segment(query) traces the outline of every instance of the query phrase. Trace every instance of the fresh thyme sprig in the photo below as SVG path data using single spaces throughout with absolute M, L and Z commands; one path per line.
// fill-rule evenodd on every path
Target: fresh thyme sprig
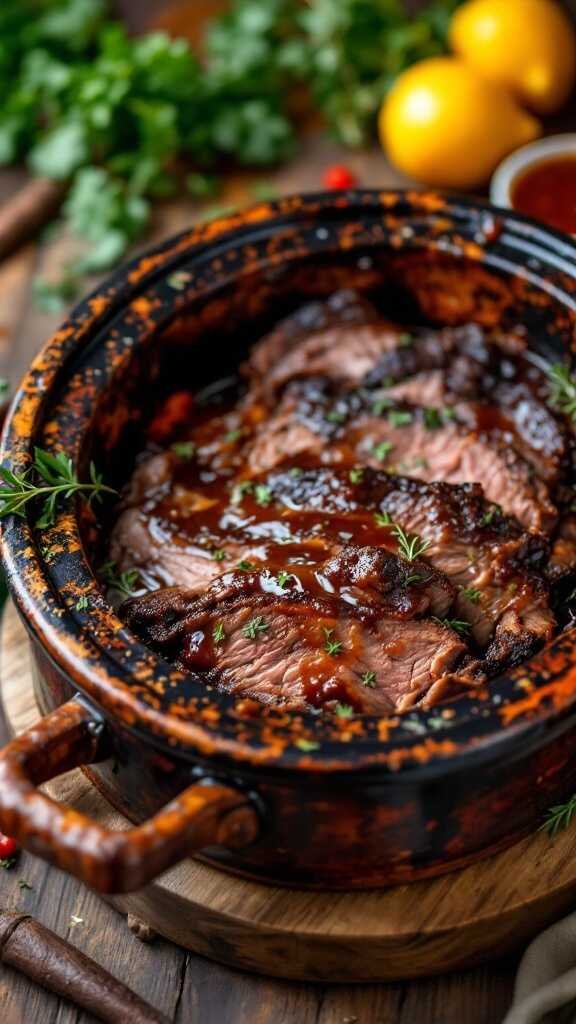
M 548 374 L 550 385 L 550 402 L 557 410 L 570 417 L 573 422 L 576 422 L 576 380 L 572 374 L 570 368 L 563 364 L 557 364 L 549 369 Z
M 125 570 L 118 573 L 116 561 L 108 561 L 99 568 L 99 576 L 109 589 L 116 592 L 126 598 L 132 597 L 135 592 L 135 585 L 139 577 L 139 573 L 137 569 Z
M 471 627 L 469 622 L 462 620 L 444 618 L 444 619 L 433 616 L 432 619 L 438 624 L 451 629 L 459 635 L 464 637 L 469 634 Z
M 408 561 L 413 561 L 422 555 L 430 546 L 431 541 L 423 539 L 416 534 L 410 534 L 405 532 L 400 525 L 396 524 L 392 532 L 398 541 L 398 552 Z
M 576 815 L 576 792 L 564 803 L 550 807 L 547 811 L 544 820 L 538 831 L 545 831 L 552 838 L 562 831 L 569 827 Z
M 39 499 L 42 503 L 42 513 L 36 524 L 41 529 L 51 526 L 55 520 L 57 504 L 60 498 L 66 500 L 78 493 L 86 497 L 89 503 L 100 498 L 103 493 L 117 495 L 117 491 L 103 483 L 102 476 L 91 462 L 89 468 L 89 482 L 80 482 L 73 467 L 72 460 L 62 452 L 55 455 L 37 447 L 34 450 L 34 460 L 31 466 L 20 475 L 5 467 L 0 467 L 0 518 L 11 514 L 23 517 L 29 502 Z

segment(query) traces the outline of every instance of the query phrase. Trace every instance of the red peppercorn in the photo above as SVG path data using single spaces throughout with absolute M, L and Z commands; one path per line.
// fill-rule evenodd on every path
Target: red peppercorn
M 0 860 L 6 860 L 15 856 L 18 851 L 18 846 L 16 840 L 1 833 L 0 834 Z
M 325 172 L 323 181 L 326 188 L 330 190 L 343 190 L 356 187 L 359 182 L 351 170 L 346 165 L 331 165 Z

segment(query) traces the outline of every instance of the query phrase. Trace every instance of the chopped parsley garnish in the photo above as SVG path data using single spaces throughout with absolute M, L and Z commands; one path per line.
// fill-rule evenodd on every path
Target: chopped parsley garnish
M 558 364 L 548 369 L 548 375 L 550 386 L 550 404 L 559 411 L 568 416 L 576 423 L 576 380 L 567 365 Z
M 393 403 L 390 398 L 383 397 L 378 399 L 373 403 L 372 410 L 372 414 L 376 416 L 380 416 L 386 411 L 390 408 Z
M 86 610 L 89 606 L 89 598 L 85 595 L 77 599 L 75 606 L 75 610 L 82 611 Z
M 262 484 L 256 484 L 254 491 L 254 497 L 257 504 L 263 507 L 266 507 L 271 504 L 273 497 L 270 488 Z
M 295 741 L 294 746 L 303 752 L 307 753 L 319 749 L 320 744 L 317 742 L 303 738 Z
M 481 591 L 478 589 L 471 586 L 469 587 L 461 588 L 460 592 L 462 596 L 472 603 L 476 604 L 480 601 L 481 595 Z
M 368 670 L 361 674 L 361 681 L 363 686 L 370 688 L 374 688 L 376 681 L 376 675 L 375 671 Z
M 413 561 L 422 555 L 430 546 L 431 541 L 423 539 L 416 534 L 410 534 L 405 532 L 397 523 L 394 527 L 393 534 L 398 539 L 398 551 L 408 561 Z
M 276 582 L 280 589 L 284 589 L 286 585 L 292 574 L 285 571 L 280 571 L 276 577 Z
M 213 640 L 215 644 L 219 644 L 223 642 L 226 636 L 224 626 L 222 622 L 218 622 L 214 627 L 212 635 Z
M 391 442 L 383 441 L 374 446 L 372 453 L 374 457 L 383 462 L 394 448 L 394 446 Z
M 341 424 L 345 422 L 347 418 L 347 414 L 343 412 L 339 412 L 338 410 L 331 410 L 326 414 L 325 418 L 328 422 L 337 424 Z
M 269 625 L 262 616 L 257 616 L 248 621 L 244 626 L 242 631 L 243 635 L 246 639 L 255 640 L 259 638 L 264 633 L 269 629 Z
M 236 568 L 242 571 L 248 572 L 252 571 L 256 569 L 256 564 L 248 560 L 241 560 L 236 564 Z
M 336 656 L 342 652 L 343 646 L 342 642 L 333 640 L 334 632 L 334 628 L 321 627 L 325 637 L 324 649 L 329 655 Z
M 218 562 L 224 561 L 227 556 L 227 552 L 223 548 L 217 548 L 212 550 L 211 554 L 213 559 Z
M 390 515 L 387 511 L 374 513 L 374 519 L 376 524 L 381 527 L 392 525 L 393 522 Z
M 344 719 L 351 719 L 354 715 L 354 710 L 352 706 L 341 703 L 337 703 L 335 707 L 335 712 L 338 717 Z
M 388 422 L 394 427 L 402 427 L 408 425 L 412 422 L 412 413 L 404 410 L 390 410 L 388 413 Z
M 191 275 L 184 271 L 177 271 L 167 276 L 166 281 L 167 285 L 174 290 L 179 291 L 184 290 L 191 280 Z
M 191 459 L 194 455 L 196 451 L 196 445 L 191 441 L 183 441 L 179 442 L 174 442 L 171 446 L 171 451 L 182 459 Z
M 349 479 L 353 484 L 357 484 L 361 482 L 364 476 L 365 471 L 363 467 L 355 467 L 349 471 Z
M 423 419 L 425 428 L 430 431 L 438 429 L 442 426 L 442 418 L 438 409 L 432 408 L 425 408 L 423 411 Z
M 481 523 L 482 526 L 486 526 L 491 525 L 494 519 L 502 514 L 502 510 L 500 506 L 496 504 L 492 504 L 487 512 L 482 516 Z

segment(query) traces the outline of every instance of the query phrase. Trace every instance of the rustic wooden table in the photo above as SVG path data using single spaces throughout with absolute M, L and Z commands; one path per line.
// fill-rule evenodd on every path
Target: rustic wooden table
M 449 976 L 392 985 L 330 986 L 281 982 L 240 973 L 218 965 L 159 940 L 145 945 L 132 935 L 122 917 L 79 883 L 25 853 L 12 871 L 0 871 L 0 907 L 30 913 L 92 957 L 179 1024 L 377 1024 L 499 1024 L 510 1002 L 516 961 L 512 960 Z M 0 373 L 16 384 L 33 356 L 65 315 L 40 313 L 32 301 L 32 282 L 35 275 L 55 276 L 76 249 L 68 237 L 32 243 L 0 266 Z M 280 193 L 320 189 L 323 169 L 333 162 L 345 160 L 364 186 L 382 187 L 406 184 L 388 165 L 380 152 L 350 156 L 325 139 L 313 135 L 304 141 L 296 161 L 273 175 L 263 175 Z M 31 985 L 26 979 L 4 967 L 0 974 L 0 1020 L 5 1024 L 89 1024 L 93 1019 L 61 1000 Z M 198 215 L 198 208 L 186 201 L 164 205 L 157 213 L 151 242 L 182 229 Z M 156 0 L 120 0 L 118 7 L 136 28 L 163 5 Z M 224 202 L 248 202 L 253 175 L 231 181 Z M 0 205 L 23 183 L 21 172 L 0 172 Z M 203 0 L 198 9 L 209 10 L 221 5 L 222 0 Z M 6 739 L 4 724 L 0 719 L 0 742 Z

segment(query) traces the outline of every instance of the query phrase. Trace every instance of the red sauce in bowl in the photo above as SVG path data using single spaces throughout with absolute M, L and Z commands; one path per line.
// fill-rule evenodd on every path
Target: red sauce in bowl
M 554 227 L 576 235 L 576 154 L 572 156 L 563 156 L 539 162 L 526 171 L 514 184 L 512 191 L 512 206 L 516 210 L 534 217 Z

